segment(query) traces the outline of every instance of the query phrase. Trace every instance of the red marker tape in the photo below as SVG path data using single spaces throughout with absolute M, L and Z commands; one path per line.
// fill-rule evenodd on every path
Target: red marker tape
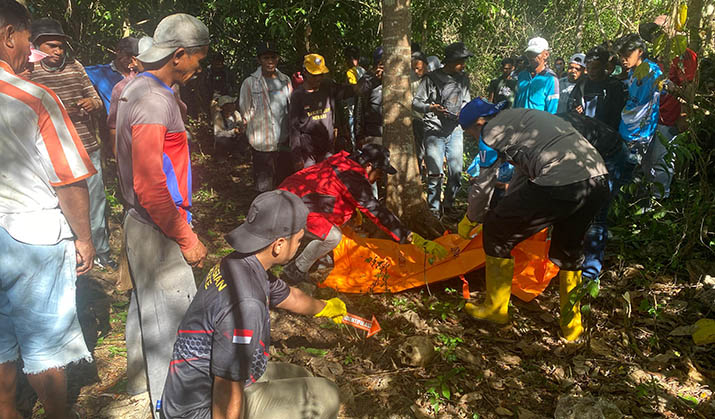
M 370 321 L 355 315 L 348 313 L 343 316 L 342 323 L 348 325 L 352 326 L 359 329 L 367 331 L 367 338 L 372 336 L 379 332 L 381 328 L 374 315 Z

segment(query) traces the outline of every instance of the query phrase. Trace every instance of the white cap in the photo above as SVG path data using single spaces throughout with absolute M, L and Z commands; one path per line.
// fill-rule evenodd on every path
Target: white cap
M 153 43 L 153 38 L 149 36 L 145 36 L 138 40 L 138 55 L 144 54 L 147 51 L 152 47 Z
M 584 67 L 586 66 L 585 61 L 586 58 L 584 53 L 577 53 L 573 54 L 570 58 L 569 63 L 570 64 L 574 63 Z
M 545 39 L 540 37 L 536 37 L 529 40 L 528 45 L 525 52 L 531 52 L 539 54 L 545 50 L 549 50 L 549 44 Z
M 160 21 L 155 30 L 153 38 L 153 45 L 145 52 L 137 56 L 137 60 L 146 63 L 155 63 L 167 57 L 181 47 L 186 48 L 209 45 L 210 40 L 209 35 L 209 31 L 206 25 L 193 16 L 181 13 L 177 13 L 166 17 Z

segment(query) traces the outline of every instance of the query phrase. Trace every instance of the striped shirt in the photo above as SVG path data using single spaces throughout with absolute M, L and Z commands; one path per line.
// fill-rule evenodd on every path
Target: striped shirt
M 293 89 L 289 78 L 277 70 L 277 79 L 283 87 L 278 90 L 269 90 L 269 89 L 260 67 L 244 81 L 241 87 L 239 101 L 240 113 L 246 120 L 247 124 L 246 131 L 249 143 L 255 151 L 266 152 L 278 151 L 279 146 L 287 142 L 288 134 L 288 106 L 290 106 L 290 99 Z
M 91 176 L 96 172 L 65 109 L 56 95 L 45 87 L 25 80 L 15 75 L 12 69 L 6 62 L 0 62 L 0 225 L 15 239 L 28 244 L 45 245 L 55 244 L 64 239 L 74 237 L 70 227 L 61 211 L 54 188 L 78 182 Z
M 34 69 L 29 76 L 29 80 L 43 85 L 54 91 L 68 110 L 71 119 L 87 151 L 92 152 L 99 148 L 91 115 L 78 107 L 77 101 L 84 98 L 90 98 L 100 107 L 101 101 L 82 65 L 77 60 L 73 60 L 56 71 L 49 71 L 40 63 L 34 65 Z

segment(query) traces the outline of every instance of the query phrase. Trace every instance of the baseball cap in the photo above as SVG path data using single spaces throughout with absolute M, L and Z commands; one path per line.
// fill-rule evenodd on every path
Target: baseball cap
M 251 254 L 266 247 L 279 238 L 292 236 L 305 227 L 309 211 L 302 199 L 290 192 L 283 190 L 274 190 L 261 194 L 253 200 L 250 206 L 244 223 L 224 236 L 226 240 L 238 253 Z
M 137 44 L 137 55 L 145 53 L 153 44 L 153 38 L 149 36 L 145 36 L 141 38 L 140 38 Z
M 547 41 L 543 38 L 539 37 L 536 37 L 529 40 L 527 48 L 525 49 L 525 53 L 528 52 L 539 54 L 545 50 L 549 50 L 549 45 Z
M 130 55 L 135 56 L 139 55 L 138 45 L 139 41 L 136 37 L 125 37 L 118 41 L 117 46 L 117 53 L 122 52 L 127 53 Z
M 445 57 L 444 62 L 447 63 L 471 57 L 473 57 L 473 53 L 467 49 L 463 42 L 457 42 L 449 45 L 445 47 Z
M 581 53 L 577 53 L 575 54 L 574 54 L 570 57 L 569 64 L 575 63 L 583 67 L 585 67 L 586 63 L 586 58 L 585 54 Z
M 34 20 L 31 24 L 31 42 L 33 43 L 41 36 L 53 36 L 62 37 L 66 39 L 72 39 L 67 35 L 65 34 L 61 25 L 59 21 L 49 18 L 39 18 L 41 19 Z
M 184 13 L 177 13 L 166 17 L 160 21 L 155 30 L 153 38 L 153 45 L 145 52 L 137 56 L 138 60 L 145 63 L 153 63 L 161 60 L 172 54 L 179 48 L 186 48 L 202 46 L 208 46 L 210 41 L 208 29 L 205 24 L 200 21 L 195 17 Z
M 358 157 L 362 162 L 362 164 L 370 163 L 374 167 L 382 170 L 388 174 L 396 174 L 397 170 L 390 164 L 390 153 L 384 146 L 376 144 L 365 144 L 358 152 Z
M 325 64 L 325 59 L 321 55 L 317 54 L 309 54 L 304 56 L 304 67 L 309 74 L 316 75 L 325 74 L 329 72 L 329 70 Z
M 279 53 L 278 49 L 274 43 L 275 42 L 269 41 L 264 41 L 260 43 L 259 43 L 256 48 L 256 55 L 259 57 L 264 54 L 269 53 L 274 53 L 278 54 Z
M 219 107 L 223 107 L 225 104 L 229 103 L 233 103 L 236 101 L 236 97 L 234 97 L 226 95 L 223 95 L 218 97 L 217 102 L 219 106 Z
M 458 122 L 463 129 L 467 129 L 477 121 L 480 117 L 484 117 L 496 114 L 502 110 L 505 106 L 506 102 L 501 102 L 497 104 L 493 104 L 479 97 L 477 97 L 465 105 L 461 110 L 458 117 Z

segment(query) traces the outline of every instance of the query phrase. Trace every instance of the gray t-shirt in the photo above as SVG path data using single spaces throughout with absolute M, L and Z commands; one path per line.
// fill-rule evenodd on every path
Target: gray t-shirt
M 607 170 L 603 161 L 597 150 L 570 124 L 562 119 L 543 111 L 519 108 L 502 111 L 486 124 L 482 133 L 482 141 L 497 152 L 498 157 L 491 166 L 481 168 L 479 176 L 473 180 L 470 188 L 468 216 L 470 220 L 482 222 L 487 211 L 497 178 L 498 168 L 506 161 L 515 166 L 514 177 L 509 189 L 510 194 L 529 181 L 541 186 L 564 186 L 607 174 Z
M 276 77 L 277 78 L 264 78 L 268 89 L 271 111 L 274 117 L 274 120 L 281 121 L 280 133 L 278 137 L 281 144 L 286 143 L 288 135 L 288 118 L 287 118 L 289 98 L 283 91 L 284 86 L 280 79 Z

